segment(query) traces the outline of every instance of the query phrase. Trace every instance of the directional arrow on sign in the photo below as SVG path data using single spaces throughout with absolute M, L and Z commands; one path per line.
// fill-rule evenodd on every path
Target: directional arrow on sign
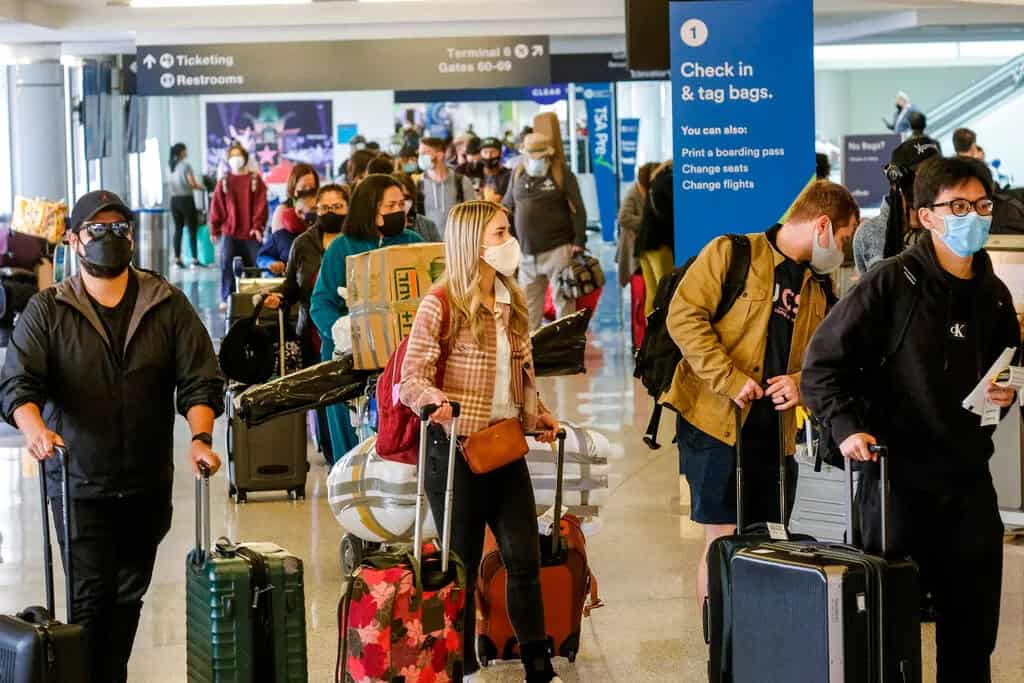
M 544 48 L 543 44 L 533 44 L 531 53 L 533 57 L 540 57 L 544 55 Z
M 156 58 L 151 54 L 147 54 L 143 60 L 144 65 L 151 70 L 157 62 Z

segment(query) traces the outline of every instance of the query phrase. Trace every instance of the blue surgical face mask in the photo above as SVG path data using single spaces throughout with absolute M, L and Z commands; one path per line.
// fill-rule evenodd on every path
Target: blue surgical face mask
M 526 160 L 525 169 L 528 174 L 533 177 L 543 177 L 547 175 L 549 168 L 549 164 L 548 160 L 544 158 L 536 159 L 531 158 Z
M 988 239 L 992 220 L 992 216 L 981 216 L 974 211 L 963 217 L 951 215 L 944 216 L 945 233 L 941 238 L 951 250 L 960 257 L 969 257 L 983 249 Z
M 418 162 L 419 167 L 423 172 L 427 172 L 433 169 L 434 165 L 434 157 L 430 154 L 426 153 L 419 155 Z
M 412 174 L 416 173 L 419 169 L 418 162 L 410 162 L 403 163 L 403 171 L 407 174 Z

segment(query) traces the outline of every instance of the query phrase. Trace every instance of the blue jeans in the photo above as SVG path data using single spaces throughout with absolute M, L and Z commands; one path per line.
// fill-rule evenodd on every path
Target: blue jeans
M 253 240 L 242 240 L 225 235 L 221 236 L 221 265 L 222 269 L 221 296 L 223 301 L 227 301 L 231 294 L 235 292 L 235 280 L 232 263 L 235 256 L 240 256 L 243 260 L 243 264 L 247 267 L 255 267 L 260 244 Z

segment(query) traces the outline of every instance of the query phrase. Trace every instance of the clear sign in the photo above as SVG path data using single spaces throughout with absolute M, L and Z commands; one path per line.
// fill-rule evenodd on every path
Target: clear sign
M 140 95 L 180 95 L 383 89 L 440 89 L 518 87 L 551 82 L 548 36 L 506 36 L 459 38 L 183 45 L 138 47 L 138 86 Z

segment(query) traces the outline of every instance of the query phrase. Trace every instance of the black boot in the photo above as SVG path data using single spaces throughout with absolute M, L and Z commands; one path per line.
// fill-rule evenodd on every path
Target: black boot
M 556 676 L 551 661 L 551 654 L 548 642 L 544 641 L 525 643 L 520 646 L 522 661 L 526 676 L 526 683 L 548 683 Z

